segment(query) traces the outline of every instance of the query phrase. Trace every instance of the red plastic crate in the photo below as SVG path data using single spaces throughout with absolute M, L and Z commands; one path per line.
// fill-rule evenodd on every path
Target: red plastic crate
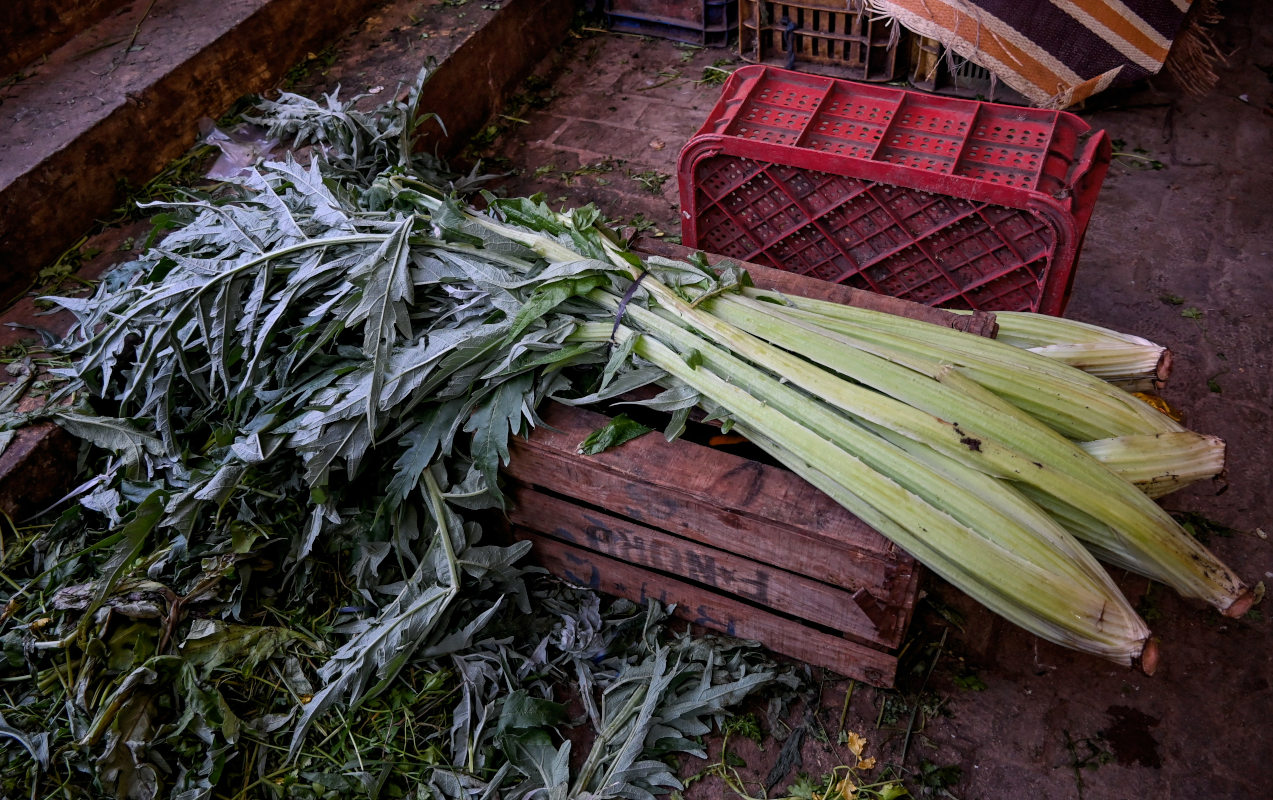
M 943 97 L 759 66 L 736 69 L 706 122 L 681 152 L 678 172 L 684 245 L 936 306 L 988 310 L 1022 310 L 1061 315 L 1068 299 L 1082 239 L 1110 159 L 1109 139 L 1070 113 Z

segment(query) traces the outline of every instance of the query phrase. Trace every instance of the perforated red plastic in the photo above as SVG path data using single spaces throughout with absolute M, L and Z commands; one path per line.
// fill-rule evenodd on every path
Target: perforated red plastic
M 709 118 L 681 152 L 679 170 L 684 245 L 937 306 L 991 310 L 1025 310 L 1060 315 L 1069 297 L 1078 251 L 1111 155 L 1108 137 L 1069 113 L 941 97 L 760 66 L 736 69 Z

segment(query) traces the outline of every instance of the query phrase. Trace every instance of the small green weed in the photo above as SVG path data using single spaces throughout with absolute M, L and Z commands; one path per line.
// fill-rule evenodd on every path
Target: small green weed
M 48 294 L 56 291 L 70 280 L 75 279 L 75 274 L 81 267 L 99 254 L 101 250 L 86 245 L 88 236 L 85 236 L 65 251 L 51 264 L 40 270 L 37 274 L 34 290 L 37 294 Z
M 940 794 L 949 796 L 948 788 L 958 784 L 962 777 L 962 769 L 957 765 L 940 766 L 930 761 L 923 761 L 917 776 L 922 796 Z
M 741 798 L 750 800 L 745 782 L 737 770 L 746 767 L 746 761 L 730 748 L 730 739 L 736 736 L 752 741 L 763 749 L 765 734 L 760 725 L 758 718 L 752 712 L 729 717 L 720 727 L 722 737 L 720 758 L 684 780 L 684 787 L 689 788 L 692 784 L 709 777 L 718 778 L 733 792 Z
M 903 696 L 895 692 L 889 692 L 882 695 L 882 700 L 877 717 L 877 727 L 893 725 L 910 714 L 911 705 Z
M 1074 772 L 1078 799 L 1083 800 L 1085 784 L 1083 778 L 1083 770 L 1093 771 L 1114 761 L 1114 754 L 1100 733 L 1091 737 L 1073 738 L 1068 730 L 1063 730 L 1064 743 L 1071 758 L 1070 766 Z
M 735 63 L 732 59 L 717 59 L 712 65 L 704 67 L 701 78 L 696 83 L 700 85 L 722 85 L 732 74 Z
M 726 736 L 737 736 L 752 741 L 758 746 L 763 746 L 765 736 L 758 719 L 754 713 L 746 713 L 729 718 L 723 727 L 723 731 Z
M 1114 151 L 1111 155 L 1112 161 L 1132 169 L 1159 171 L 1166 168 L 1165 163 L 1150 157 L 1148 150 L 1139 146 L 1135 146 L 1128 150 L 1126 140 L 1116 139 L 1111 142 Z
M 988 689 L 987 684 L 973 671 L 969 670 L 955 676 L 953 680 L 955 686 L 965 690 L 979 692 Z
M 470 139 L 470 145 L 477 150 L 482 150 L 488 147 L 496 141 L 503 130 L 501 126 L 495 124 L 491 124 L 484 127 L 476 133 Z
M 1162 618 L 1162 612 L 1159 606 L 1159 599 L 1157 595 L 1157 584 L 1150 582 L 1147 587 L 1146 590 L 1137 603 L 1136 610 L 1145 622 L 1151 623 Z
M 634 233 L 638 234 L 642 233 L 651 232 L 656 236 L 663 236 L 656 223 L 648 218 L 642 213 L 638 212 L 628 223 L 628 227 L 632 228 Z
M 334 46 L 329 46 L 319 51 L 307 53 L 304 59 L 290 68 L 284 75 L 281 84 L 284 89 L 291 90 L 309 81 L 312 76 L 325 76 L 330 70 L 340 55 Z
M 687 64 L 691 62 L 697 53 L 703 49 L 702 47 L 687 43 L 676 43 L 674 46 L 680 51 L 679 58 L 680 63 Z
M 912 796 L 904 786 L 892 767 L 884 767 L 879 775 L 870 775 L 877 768 L 877 758 L 865 755 L 867 739 L 855 732 L 849 732 L 844 740 L 849 762 L 836 767 L 815 781 L 807 773 L 800 773 L 796 781 L 789 786 L 784 800 L 893 800 Z
M 629 172 L 627 176 L 641 185 L 643 189 L 651 194 L 660 194 L 665 183 L 669 180 L 671 176 L 667 174 L 653 170 L 638 172 Z
M 610 182 L 601 176 L 615 172 L 624 162 L 614 159 L 604 159 L 600 161 L 582 165 L 574 170 L 560 173 L 560 179 L 565 185 L 570 186 L 578 179 L 591 175 L 595 184 L 606 185 Z
M 796 782 L 788 787 L 786 796 L 781 800 L 898 800 L 902 798 L 913 797 L 899 781 L 891 778 L 867 783 L 857 783 L 861 779 L 855 771 L 843 765 L 815 781 L 809 775 L 802 773 Z

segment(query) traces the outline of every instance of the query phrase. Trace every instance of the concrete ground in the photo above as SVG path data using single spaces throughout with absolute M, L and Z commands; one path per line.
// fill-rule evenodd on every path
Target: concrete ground
M 1215 798 L 1222 800 L 1266 797 L 1273 775 L 1265 726 L 1273 713 L 1273 651 L 1265 606 L 1240 620 L 1228 620 L 1128 575 L 1119 580 L 1161 638 L 1163 658 L 1153 678 L 1041 643 L 989 614 L 932 577 L 903 662 L 906 669 L 899 692 L 884 692 L 824 674 L 822 694 L 786 720 L 800 749 L 731 739 L 749 795 L 770 795 L 777 796 L 803 772 L 815 778 L 857 760 L 842 742 L 849 731 L 866 737 L 866 756 L 897 765 L 916 793 L 961 798 Z M 1207 533 L 1211 546 L 1250 582 L 1273 579 L 1273 550 L 1263 532 L 1273 530 L 1269 441 L 1273 438 L 1269 308 L 1273 303 L 1269 188 L 1273 182 L 1273 27 L 1257 0 L 1225 2 L 1217 42 L 1228 57 L 1216 89 L 1204 97 L 1185 96 L 1166 79 L 1097 100 L 1080 113 L 1121 143 L 1089 228 L 1067 315 L 1145 336 L 1172 347 L 1177 366 L 1164 396 L 1193 429 L 1222 436 L 1229 444 L 1227 485 L 1194 488 L 1165 499 L 1169 507 L 1218 524 Z M 501 188 L 510 193 L 544 192 L 556 205 L 596 202 L 609 217 L 647 235 L 673 239 L 679 234 L 676 156 L 720 94 L 710 76 L 739 63 L 730 50 L 687 48 L 668 41 L 607 33 L 579 26 L 524 82 L 520 93 L 484 126 L 471 153 L 506 175 Z M 409 81 L 419 67 L 422 32 L 440 36 L 446 25 L 421 30 L 411 21 L 420 3 L 389 2 L 312 61 L 294 89 L 309 94 L 343 84 L 346 94 Z M 689 799 L 732 796 L 706 762 L 686 762 L 682 776 L 702 775 L 685 793 Z M 719 738 L 708 742 L 712 758 L 720 756 Z M 449 2 L 450 14 L 478 13 Z

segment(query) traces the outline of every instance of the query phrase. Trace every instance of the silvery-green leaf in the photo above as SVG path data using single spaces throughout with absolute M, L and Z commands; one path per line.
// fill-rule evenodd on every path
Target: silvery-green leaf
M 422 476 L 439 453 L 449 452 L 451 439 L 456 428 L 455 415 L 464 404 L 464 400 L 456 399 L 439 406 L 430 407 L 421 417 L 421 421 L 403 436 L 399 443 L 406 446 L 393 467 L 394 476 L 388 485 L 388 495 L 400 501 L 406 498 L 410 492 L 418 486 Z
M 290 158 L 283 162 L 270 162 L 266 165 L 274 171 L 289 178 L 293 189 L 302 194 L 307 205 L 306 209 L 312 217 L 314 221 L 330 229 L 348 228 L 348 217 L 341 208 L 339 202 L 325 184 L 319 166 L 319 157 L 315 152 L 311 157 L 310 167 L 306 170 Z
M 50 762 L 49 740 L 51 735 L 47 732 L 33 733 L 27 733 L 14 727 L 7 722 L 2 714 L 0 714 L 0 739 L 9 739 L 24 748 L 42 769 L 48 769 Z
M 413 224 L 407 218 L 370 258 L 358 302 L 347 317 L 346 327 L 362 324 L 364 332 L 362 350 L 371 361 L 369 368 L 371 380 L 366 402 L 366 419 L 368 430 L 376 428 L 375 417 L 390 353 L 398 334 L 408 339 L 411 335 L 407 305 L 411 303 L 413 286 L 409 274 L 408 239 Z
M 59 412 L 54 419 L 70 433 L 120 455 L 125 465 L 130 467 L 139 465 L 146 461 L 148 456 L 162 455 L 165 449 L 161 440 L 136 428 L 126 420 L 85 415 L 77 412 Z
M 225 503 L 228 497 L 238 486 L 240 481 L 247 469 L 247 465 L 243 463 L 230 461 L 221 465 L 217 471 L 203 483 L 194 495 L 196 499 L 209 501 L 219 504 Z
M 231 446 L 231 451 L 235 457 L 247 464 L 257 464 L 267 460 L 280 449 L 284 440 L 282 436 L 258 433 L 252 433 L 239 437 Z
M 649 399 L 622 401 L 615 405 L 636 405 L 659 411 L 667 412 L 678 411 L 695 407 L 701 400 L 701 395 L 693 388 L 684 384 L 677 384 Z
M 306 237 L 285 201 L 276 192 L 273 186 L 266 180 L 261 171 L 253 169 L 245 173 L 240 180 L 247 186 L 255 191 L 254 201 L 268 209 L 278 229 L 284 236 L 283 242 L 303 241 Z
M 444 496 L 449 504 L 460 508 L 470 510 L 490 509 L 498 508 L 498 503 L 493 496 L 485 476 L 474 465 L 470 465 L 463 479 L 447 489 Z
M 473 434 L 470 450 L 475 465 L 485 476 L 490 486 L 495 489 L 499 465 L 507 463 L 509 457 L 508 442 L 509 436 L 520 431 L 522 418 L 529 416 L 526 401 L 526 395 L 533 385 L 534 375 L 529 373 L 506 381 L 491 393 L 483 404 L 476 409 L 465 424 L 464 430 Z
M 312 485 L 324 484 L 331 469 L 337 462 L 344 462 L 347 473 L 356 474 L 362 458 L 373 443 L 372 433 L 368 427 L 368 420 L 362 416 L 350 419 L 342 419 L 322 427 L 314 439 L 299 446 L 306 465 L 305 480 Z
M 118 509 L 122 501 L 122 496 L 116 488 L 108 485 L 104 485 L 96 490 L 80 498 L 80 504 L 87 509 L 106 515 L 111 526 L 118 525 L 121 520 Z
M 520 541 L 508 546 L 469 547 L 459 559 L 459 564 L 470 576 L 480 579 L 490 572 L 503 573 L 527 554 L 531 548 L 530 541 Z

